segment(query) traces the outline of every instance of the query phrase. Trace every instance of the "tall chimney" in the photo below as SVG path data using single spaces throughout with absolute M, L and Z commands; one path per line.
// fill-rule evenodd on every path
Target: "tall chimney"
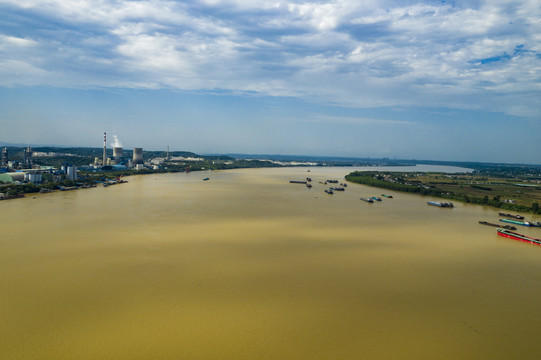
M 106 132 L 104 132 L 104 138 L 103 155 L 102 166 L 106 166 L 107 165 L 106 156 Z

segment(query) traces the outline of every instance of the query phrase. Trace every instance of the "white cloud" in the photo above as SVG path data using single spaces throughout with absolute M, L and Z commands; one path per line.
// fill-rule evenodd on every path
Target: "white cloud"
M 541 114 L 538 103 L 532 100 L 538 95 L 541 81 L 541 11 L 538 1 L 481 1 L 469 6 L 467 0 L 454 5 L 414 2 L 336 0 L 315 2 L 295 1 L 200 0 L 188 3 L 169 1 L 134 1 L 82 0 L 75 2 L 56 0 L 37 0 L 30 2 L 6 0 L 0 2 L 23 17 L 38 18 L 49 25 L 42 31 L 21 26 L 16 32 L 0 28 L 0 54 L 5 65 L 0 69 L 3 79 L 9 79 L 8 70 L 25 64 L 31 71 L 21 73 L 21 83 L 45 83 L 66 86 L 72 78 L 75 86 L 115 86 L 170 87 L 182 89 L 223 89 L 233 91 L 254 91 L 269 95 L 296 96 L 311 100 L 363 107 L 378 106 L 411 106 L 480 108 L 518 114 Z

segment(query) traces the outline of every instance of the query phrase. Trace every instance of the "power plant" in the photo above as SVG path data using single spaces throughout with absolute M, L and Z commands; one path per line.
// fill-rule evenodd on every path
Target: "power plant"
M 104 131 L 103 146 L 103 154 L 101 162 L 101 167 L 112 166 L 112 169 L 131 168 L 133 167 L 139 169 L 144 168 L 143 149 L 139 147 L 133 148 L 133 158 L 130 160 L 130 152 L 124 153 L 124 148 L 117 135 L 113 135 L 113 140 L 110 144 L 113 150 L 112 153 L 112 157 L 107 157 L 107 149 L 106 145 L 107 137 L 107 133 Z M 94 165 L 95 167 L 99 166 L 100 162 L 99 158 L 95 158 Z

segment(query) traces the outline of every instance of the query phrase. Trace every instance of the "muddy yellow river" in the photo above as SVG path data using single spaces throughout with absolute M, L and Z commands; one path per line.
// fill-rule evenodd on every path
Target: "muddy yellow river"
M 352 184 L 343 192 L 327 195 L 319 181 L 333 178 L 341 180 L 352 168 L 292 168 L 284 169 L 251 169 L 201 173 L 133 176 L 123 185 L 39 195 L 0 202 L 0 359 L 328 359 L 538 359 L 541 352 L 541 247 L 496 236 L 495 228 L 479 225 L 478 220 L 498 222 L 497 210 L 458 203 L 454 209 L 444 209 L 426 205 L 428 198 Z M 368 205 L 358 198 L 386 193 L 395 197 Z M 307 175 L 313 179 L 312 190 L 288 180 L 303 180 Z M 541 238 L 541 229 L 521 228 L 519 232 Z

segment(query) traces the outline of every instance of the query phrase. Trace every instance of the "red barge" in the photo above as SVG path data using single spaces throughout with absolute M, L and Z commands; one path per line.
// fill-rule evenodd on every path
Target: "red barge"
M 498 235 L 504 237 L 512 239 L 526 242 L 538 245 L 541 245 L 541 239 L 538 239 L 534 238 L 521 234 L 516 233 L 508 230 L 506 229 L 499 228 L 497 231 Z

